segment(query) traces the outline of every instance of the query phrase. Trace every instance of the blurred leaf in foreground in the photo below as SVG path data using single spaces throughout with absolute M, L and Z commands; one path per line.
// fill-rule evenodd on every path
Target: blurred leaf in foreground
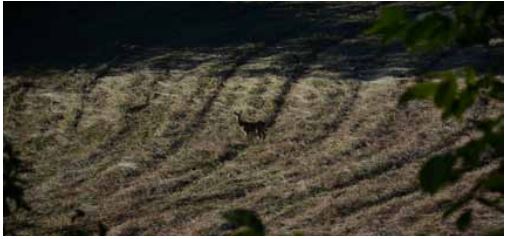
M 458 229 L 463 231 L 467 229 L 470 224 L 470 223 L 472 219 L 472 210 L 470 209 L 471 210 L 466 210 L 458 219 L 456 223 L 458 228 Z
M 224 213 L 223 216 L 227 221 L 228 223 L 232 224 L 233 228 L 237 228 L 229 235 L 240 236 L 265 236 L 265 228 L 263 224 L 255 212 L 250 210 L 242 209 L 234 209 L 236 210 L 231 210 Z
M 455 161 L 452 155 L 441 155 L 432 158 L 426 163 L 423 166 L 420 172 L 420 176 L 421 187 L 427 192 L 431 193 L 435 193 L 440 189 L 447 183 L 456 180 L 457 176 L 454 171 L 453 168 Z
M 410 50 L 430 51 L 447 49 L 456 46 L 464 46 L 489 45 L 494 38 L 503 39 L 503 2 L 464 2 L 460 3 L 444 2 L 431 9 L 414 15 L 396 6 L 384 8 L 373 26 L 366 31 L 367 34 L 376 34 L 386 43 L 397 41 L 401 42 Z M 480 135 L 463 145 L 444 154 L 432 156 L 422 167 L 419 174 L 420 185 L 423 191 L 433 194 L 439 191 L 446 185 L 456 182 L 465 173 L 476 170 L 487 164 L 492 164 L 494 168 L 491 172 L 485 173 L 480 177 L 470 190 L 454 200 L 443 214 L 444 219 L 474 200 L 503 213 L 503 113 L 494 118 L 475 117 L 469 121 L 475 126 L 474 130 L 479 131 Z M 463 69 L 452 69 L 431 73 L 422 77 L 428 80 L 418 83 L 406 90 L 399 100 L 400 105 L 412 100 L 428 100 L 433 101 L 434 105 L 441 110 L 443 119 L 455 118 L 461 121 L 465 118 L 464 113 L 471 108 L 486 107 L 491 100 L 501 105 L 503 101 L 503 79 L 490 74 L 478 75 L 474 69 L 467 67 Z M 472 220 L 472 209 L 468 209 L 456 220 L 456 225 L 459 230 L 466 230 Z M 498 194 L 498 198 L 490 199 L 483 196 L 490 193 Z M 503 228 L 492 233 L 493 234 L 503 234 Z

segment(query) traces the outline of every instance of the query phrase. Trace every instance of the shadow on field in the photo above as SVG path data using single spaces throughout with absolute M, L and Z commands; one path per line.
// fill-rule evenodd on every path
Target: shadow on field
M 27 72 L 57 70 L 66 70 L 74 68 L 91 69 L 113 61 L 118 65 L 147 58 L 177 49 L 192 49 L 195 53 L 214 52 L 217 47 L 235 47 L 249 43 L 262 44 L 268 47 L 279 46 L 274 49 L 276 53 L 284 51 L 280 43 L 295 39 L 320 38 L 339 38 L 334 42 L 335 48 L 327 53 L 334 55 L 316 63 L 326 70 L 337 71 L 345 78 L 368 80 L 387 75 L 400 77 L 412 74 L 411 69 L 421 66 L 428 68 L 440 68 L 446 65 L 468 65 L 469 61 L 479 69 L 487 70 L 491 58 L 499 63 L 504 61 L 497 52 L 503 52 L 503 47 L 491 50 L 487 49 L 460 50 L 449 52 L 452 58 L 445 56 L 429 56 L 409 57 L 402 46 L 383 47 L 376 41 L 363 37 L 362 33 L 373 21 L 378 9 L 386 3 L 306 3 L 260 2 L 252 3 L 242 2 L 154 3 L 109 2 L 95 3 L 86 2 L 68 3 L 51 2 L 37 3 L 10 2 L 5 4 L 4 57 L 4 73 L 13 75 Z M 156 67 L 175 69 L 193 67 L 199 63 L 181 57 L 169 63 L 160 61 Z M 287 51 L 306 50 L 315 47 L 300 43 L 297 47 Z M 413 4 L 412 10 L 426 8 L 427 4 Z M 439 62 L 439 58 L 445 58 L 449 63 Z M 249 72 L 256 75 L 267 72 Z
M 171 48 L 233 46 L 246 43 L 273 42 L 280 38 L 290 38 L 307 32 L 308 28 L 319 23 L 295 16 L 294 11 L 271 3 L 227 3 L 223 2 L 205 3 L 112 3 L 58 3 L 54 2 L 36 3 L 5 3 L 5 67 L 7 72 L 34 67 L 41 67 L 63 69 L 79 66 L 92 67 L 109 60 L 127 50 L 138 48 L 165 47 Z M 285 35 L 285 29 L 297 29 L 290 32 L 291 36 Z

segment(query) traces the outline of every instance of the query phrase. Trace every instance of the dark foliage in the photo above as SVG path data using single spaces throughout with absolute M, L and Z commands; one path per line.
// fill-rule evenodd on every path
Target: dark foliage
M 503 3 L 479 2 L 466 2 L 464 3 L 444 3 L 439 5 L 438 9 L 421 13 L 412 17 L 401 8 L 395 7 L 383 9 L 378 20 L 367 32 L 380 35 L 384 42 L 399 40 L 412 50 L 438 50 L 452 47 L 456 45 L 467 46 L 480 44 L 488 45 L 493 38 L 503 38 Z M 450 152 L 430 158 L 423 166 L 420 172 L 419 177 L 421 188 L 426 192 L 433 194 L 439 191 L 446 185 L 456 182 L 464 173 L 478 169 L 484 165 L 484 161 L 498 161 L 499 166 L 491 172 L 482 176 L 470 191 L 460 198 L 454 200 L 444 213 L 444 217 L 449 216 L 474 200 L 503 213 L 503 114 L 495 118 L 489 118 L 481 120 L 475 120 L 476 129 L 481 132 L 481 136 Z M 480 102 L 488 102 L 492 101 L 503 102 L 503 81 L 490 74 L 483 74 L 479 75 L 471 68 L 463 68 L 431 73 L 422 78 L 429 80 L 417 84 L 406 91 L 400 99 L 401 105 L 411 100 L 430 100 L 441 110 L 443 119 L 452 118 L 462 120 L 465 112 Z M 472 219 L 472 209 L 466 209 L 456 221 L 457 229 L 464 231 L 470 226 Z M 500 194 L 500 198 L 490 199 L 486 198 L 487 192 Z M 492 235 L 499 231 L 503 234 L 503 229 L 494 231 Z
M 253 211 L 242 209 L 234 209 L 236 210 L 231 210 L 224 213 L 223 216 L 227 221 L 231 228 L 236 229 L 230 234 L 236 236 L 265 236 L 265 228 L 263 224 L 255 212 Z
M 398 7 L 389 7 L 383 9 L 378 20 L 366 33 L 377 34 L 381 36 L 384 42 L 390 42 L 395 40 L 399 40 L 405 43 L 409 49 L 416 50 L 436 50 L 456 45 L 488 44 L 489 39 L 503 36 L 503 4 L 500 2 L 469 2 L 465 3 L 443 3 L 438 5 L 437 9 L 421 13 L 411 17 L 407 12 Z

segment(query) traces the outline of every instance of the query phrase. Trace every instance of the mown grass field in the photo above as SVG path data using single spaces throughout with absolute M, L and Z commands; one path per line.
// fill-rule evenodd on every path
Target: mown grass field
M 433 155 L 450 150 L 476 136 L 468 120 L 501 113 L 504 105 L 481 105 L 469 111 L 462 122 L 441 120 L 439 111 L 429 102 L 417 101 L 401 106 L 397 104 L 399 96 L 416 80 L 416 70 L 432 61 L 430 57 L 409 54 L 399 45 L 384 46 L 376 39 L 361 34 L 377 14 L 378 5 L 367 3 L 281 3 L 267 12 L 273 16 L 296 13 L 305 19 L 315 18 L 313 27 L 292 30 L 306 33 L 294 37 L 216 47 L 136 48 L 100 68 L 49 69 L 45 71 L 4 75 L 4 132 L 10 136 L 20 158 L 29 164 L 31 172 L 22 175 L 27 180 L 26 199 L 32 210 L 15 214 L 5 226 L 12 227 L 18 235 L 54 235 L 74 224 L 95 232 L 98 220 L 109 227 L 108 235 L 220 235 L 224 233 L 222 213 L 230 209 L 244 208 L 256 211 L 265 224 L 269 235 L 407 235 L 464 235 L 482 234 L 484 229 L 503 225 L 503 215 L 478 204 L 472 204 L 475 216 L 472 227 L 465 232 L 457 231 L 453 218 L 441 220 L 447 202 L 469 189 L 476 177 L 490 169 L 491 164 L 467 175 L 464 180 L 434 196 L 423 193 L 418 186 L 418 171 L 423 162 Z M 232 112 L 241 112 L 248 121 L 274 120 L 263 141 L 247 139 L 241 132 Z M 437 66 L 467 63 L 476 49 L 459 49 L 438 62 Z M 77 207 L 87 215 L 73 223 L 70 218 Z M 503 54 L 501 49 L 477 49 L 478 53 Z

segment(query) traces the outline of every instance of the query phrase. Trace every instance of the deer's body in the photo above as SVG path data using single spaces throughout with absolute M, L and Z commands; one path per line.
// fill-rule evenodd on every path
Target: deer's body
M 245 135 L 249 137 L 254 136 L 259 138 L 260 139 L 264 139 L 266 136 L 265 132 L 267 127 L 266 123 L 262 121 L 252 122 L 248 122 L 243 120 L 240 113 L 238 113 L 234 112 L 235 115 L 238 123 L 242 131 Z

